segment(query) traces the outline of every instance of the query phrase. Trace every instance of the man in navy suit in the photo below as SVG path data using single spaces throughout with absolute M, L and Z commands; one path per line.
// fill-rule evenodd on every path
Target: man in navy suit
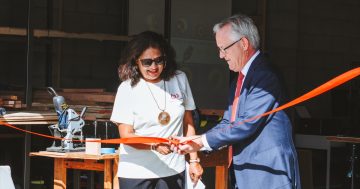
M 183 137 L 174 137 L 182 142 L 187 141 L 191 141 L 177 146 L 172 145 L 172 149 L 177 152 L 183 154 L 200 150 L 218 150 L 226 146 L 232 146 L 232 160 L 236 184 L 239 189 L 301 189 L 297 155 L 293 144 L 292 133 L 292 127 L 289 119 L 284 111 L 280 111 L 261 117 L 257 117 L 264 113 L 272 110 L 282 105 L 284 97 L 282 88 L 279 79 L 271 68 L 264 56 L 259 50 L 260 41 L 258 31 L 251 18 L 244 15 L 236 15 L 226 19 L 215 25 L 213 29 L 219 51 L 219 56 L 227 62 L 230 70 L 239 73 L 239 78 L 233 82 L 230 88 L 229 104 L 221 122 L 213 128 L 201 136 Z M 235 95 L 237 89 L 238 91 L 238 97 Z

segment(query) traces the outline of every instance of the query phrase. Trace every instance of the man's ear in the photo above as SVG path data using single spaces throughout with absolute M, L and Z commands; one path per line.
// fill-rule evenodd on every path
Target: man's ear
M 247 38 L 243 37 L 241 41 L 241 47 L 242 47 L 244 51 L 248 50 L 249 46 L 249 40 Z

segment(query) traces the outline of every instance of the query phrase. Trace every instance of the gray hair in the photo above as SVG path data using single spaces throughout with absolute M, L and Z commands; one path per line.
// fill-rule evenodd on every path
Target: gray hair
M 259 49 L 260 43 L 260 39 L 258 30 L 253 21 L 250 17 L 241 14 L 237 14 L 225 19 L 218 23 L 214 25 L 213 30 L 214 34 L 215 34 L 223 27 L 229 24 L 231 25 L 231 31 L 230 38 L 234 40 L 238 40 L 242 37 L 246 37 L 249 41 L 252 47 L 256 49 Z

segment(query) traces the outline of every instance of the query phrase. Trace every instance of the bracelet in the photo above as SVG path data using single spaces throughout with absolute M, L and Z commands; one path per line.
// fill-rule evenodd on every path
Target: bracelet
M 190 163 L 200 163 L 200 159 L 198 158 L 194 159 L 190 159 L 189 162 Z

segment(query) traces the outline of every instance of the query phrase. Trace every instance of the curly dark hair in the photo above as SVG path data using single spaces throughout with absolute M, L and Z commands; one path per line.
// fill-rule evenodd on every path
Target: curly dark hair
M 163 70 L 160 76 L 161 79 L 168 80 L 175 75 L 177 69 L 177 65 L 175 61 L 175 52 L 168 42 L 164 38 L 163 36 L 157 33 L 150 31 L 146 31 L 133 36 L 132 38 L 128 43 L 124 50 L 120 59 L 120 64 L 118 70 L 119 77 L 122 82 L 129 79 L 131 80 L 131 86 L 135 86 L 139 81 L 142 76 L 140 72 L 136 63 L 136 60 L 140 57 L 143 52 L 149 48 L 159 49 L 161 53 L 166 59 L 166 65 Z

